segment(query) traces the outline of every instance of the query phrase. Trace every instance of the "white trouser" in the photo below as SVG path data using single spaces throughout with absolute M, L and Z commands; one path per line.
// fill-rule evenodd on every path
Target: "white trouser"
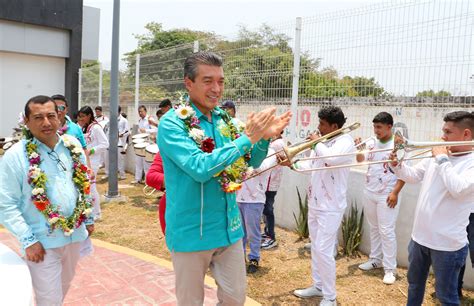
M 314 287 L 321 288 L 324 298 L 332 300 L 336 298 L 336 265 L 334 255 L 334 250 L 337 237 L 337 233 L 342 220 L 343 212 L 322 211 L 309 207 L 308 218 L 308 222 L 311 241 L 311 253 L 312 263 L 311 261 L 313 283 Z
M 121 152 L 122 148 L 120 146 L 118 149 L 118 171 L 120 175 L 121 176 L 125 176 L 125 172 L 124 163 L 126 154 L 122 154 Z M 108 150 L 107 152 L 105 162 L 105 172 L 107 176 L 109 173 L 109 165 Z
M 143 173 L 146 175 L 151 165 L 147 162 L 145 161 L 145 157 L 140 157 L 142 156 L 135 155 L 135 166 L 136 164 L 135 171 L 135 180 L 139 182 L 140 181 L 141 181 L 143 177 Z
M 93 163 L 91 159 L 91 163 L 92 169 L 94 173 L 95 178 L 91 183 L 90 189 L 92 198 L 93 210 L 94 220 L 98 219 L 101 217 L 100 196 L 99 191 L 98 193 L 96 182 L 100 164 L 96 163 Z
M 67 293 L 75 273 L 76 266 L 79 259 L 80 242 L 76 242 L 62 247 L 50 249 L 46 249 L 46 253 L 43 261 L 39 263 L 35 263 L 31 261 L 27 261 L 30 272 L 35 293 L 36 306 L 51 306 L 62 305 L 64 299 Z
M 396 222 L 399 210 L 399 203 L 393 208 L 388 207 L 387 202 L 388 194 L 378 194 L 366 190 L 365 192 L 366 200 L 364 204 L 364 214 L 368 222 L 370 229 L 371 252 L 369 257 L 375 259 L 383 261 L 384 270 L 395 270 L 397 265 L 396 259 L 397 253 L 397 246 L 395 230 L 396 226 Z

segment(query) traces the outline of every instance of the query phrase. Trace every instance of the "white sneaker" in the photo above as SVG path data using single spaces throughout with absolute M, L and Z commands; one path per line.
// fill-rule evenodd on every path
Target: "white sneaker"
M 139 184 L 140 182 L 136 180 L 134 180 L 130 182 L 132 183 L 130 184 Z
M 319 305 L 322 306 L 336 306 L 337 304 L 336 300 L 322 299 Z
M 362 270 L 367 271 L 374 269 L 381 268 L 383 267 L 382 263 L 378 260 L 374 259 L 369 259 L 368 261 L 364 263 L 359 265 L 358 267 Z
M 321 297 L 323 296 L 321 289 L 312 286 L 305 289 L 299 289 L 294 291 L 293 294 L 298 297 L 303 298 L 308 298 L 316 296 Z
M 383 283 L 386 284 L 391 285 L 392 283 L 393 285 L 396 280 L 396 279 L 395 275 L 393 271 L 386 271 L 383 279 Z

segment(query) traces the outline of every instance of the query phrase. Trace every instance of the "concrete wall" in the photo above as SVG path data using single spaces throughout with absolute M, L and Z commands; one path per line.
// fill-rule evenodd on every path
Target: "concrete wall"
M 17 126 L 18 115 L 22 110 L 27 100 L 31 97 L 40 94 L 50 95 L 57 93 L 64 92 L 65 88 L 64 78 L 65 62 L 65 58 L 41 56 L 6 52 L 0 51 L 0 112 L 1 116 L 0 125 L 0 135 L 9 136 L 12 132 L 12 128 Z
M 290 229 L 295 229 L 294 213 L 298 216 L 299 212 L 298 203 L 298 199 L 296 191 L 296 185 L 304 197 L 310 182 L 310 176 L 293 172 L 286 168 L 284 174 L 281 186 L 276 196 L 275 209 L 276 222 L 279 226 Z M 400 195 L 400 209 L 398 218 L 396 231 L 398 248 L 397 253 L 398 266 L 404 267 L 408 267 L 408 244 L 411 238 L 415 210 L 419 192 L 420 184 L 407 184 L 402 191 Z M 365 171 L 357 170 L 352 170 L 349 177 L 348 200 L 348 207 L 346 212 L 350 209 L 351 203 L 355 203 L 361 212 L 363 208 L 364 198 Z M 370 243 L 368 223 L 364 219 L 362 241 L 360 249 L 364 254 L 369 254 L 370 250 Z M 466 288 L 474 289 L 474 272 L 470 264 L 467 264 L 464 280 Z M 342 234 L 340 233 L 340 241 L 342 244 Z
M 0 0 L 0 20 L 4 20 L 24 24 L 45 27 L 65 31 L 69 34 L 69 42 L 65 63 L 65 68 L 62 72 L 63 78 L 63 92 L 69 100 L 71 113 L 77 109 L 78 101 L 78 71 L 81 65 L 82 35 L 83 0 L 44 0 L 40 1 L 24 0 Z M 38 49 L 44 48 L 43 43 L 40 39 Z

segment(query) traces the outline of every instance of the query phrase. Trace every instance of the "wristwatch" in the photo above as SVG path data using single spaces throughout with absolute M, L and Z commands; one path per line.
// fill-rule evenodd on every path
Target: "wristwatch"
M 439 166 L 440 165 L 444 163 L 449 161 L 449 160 L 448 156 L 443 154 L 443 155 L 436 156 L 436 162 Z

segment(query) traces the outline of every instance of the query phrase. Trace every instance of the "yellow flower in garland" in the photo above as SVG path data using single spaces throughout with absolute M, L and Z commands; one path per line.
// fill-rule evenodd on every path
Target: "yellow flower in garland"
M 241 183 L 230 182 L 225 190 L 225 192 L 230 193 L 234 192 L 240 189 L 241 189 L 242 185 Z
M 222 135 L 227 138 L 231 138 L 232 134 L 231 135 L 231 131 L 228 125 L 223 122 L 225 121 L 221 120 L 220 120 L 218 125 L 218 129 L 221 134 Z

